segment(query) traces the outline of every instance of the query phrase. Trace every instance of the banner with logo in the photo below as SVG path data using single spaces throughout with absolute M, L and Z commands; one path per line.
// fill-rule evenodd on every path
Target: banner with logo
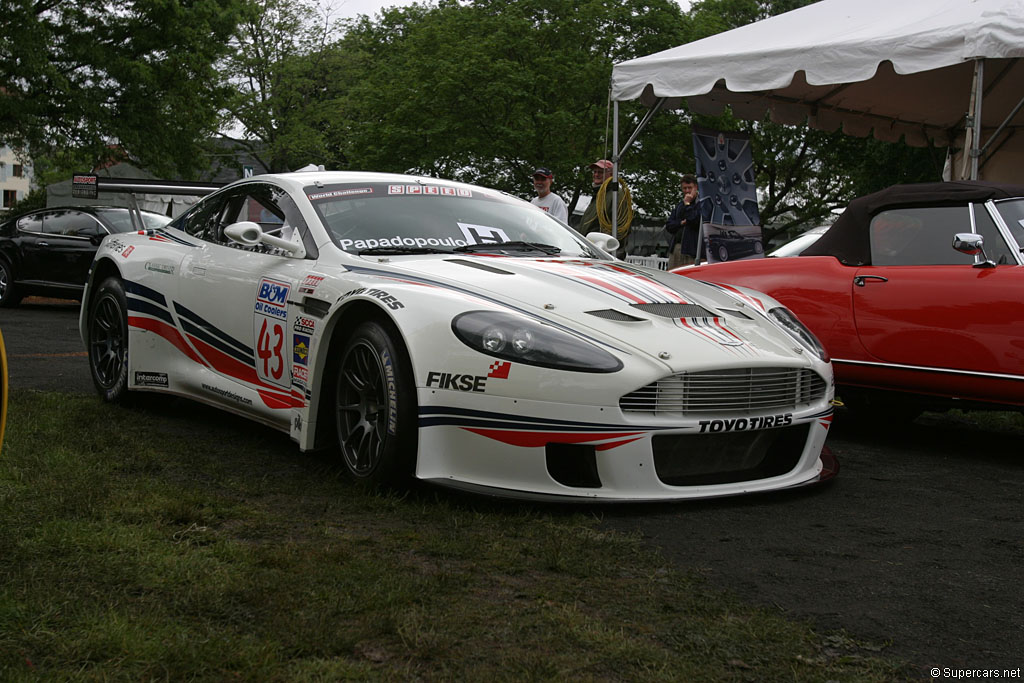
M 743 133 L 717 131 L 693 126 L 693 136 L 702 220 L 701 242 L 706 261 L 715 262 L 764 257 L 764 247 L 757 201 L 755 178 L 749 135 Z

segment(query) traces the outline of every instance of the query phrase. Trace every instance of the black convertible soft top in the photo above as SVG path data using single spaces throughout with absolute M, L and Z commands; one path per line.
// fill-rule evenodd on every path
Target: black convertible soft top
M 799 255 L 802 256 L 834 256 L 846 265 L 864 265 L 870 263 L 869 226 L 872 217 L 881 211 L 896 208 L 963 205 L 994 199 L 1024 197 L 1024 186 L 989 182 L 964 180 L 943 182 L 895 185 L 881 191 L 855 199 L 827 232 Z

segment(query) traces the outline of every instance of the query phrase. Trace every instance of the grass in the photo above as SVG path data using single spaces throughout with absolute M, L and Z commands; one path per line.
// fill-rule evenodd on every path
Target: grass
M 878 645 L 857 643 L 840 633 L 816 633 L 809 625 L 742 603 L 673 568 L 639 538 L 603 529 L 595 509 L 495 502 L 427 488 L 399 496 L 368 493 L 347 482 L 328 456 L 300 454 L 286 436 L 187 402 L 157 401 L 137 410 L 107 406 L 90 397 L 20 390 L 13 392 L 0 467 L 0 679 L 7 681 L 64 680 L 234 680 L 265 681 L 405 680 L 758 681 L 892 680 L 908 677 L 905 664 L 877 657 Z

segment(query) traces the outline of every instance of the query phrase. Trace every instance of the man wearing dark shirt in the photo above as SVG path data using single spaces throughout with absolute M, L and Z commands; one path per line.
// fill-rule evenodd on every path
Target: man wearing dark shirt
M 694 264 L 696 256 L 701 219 L 698 203 L 698 187 L 697 178 L 692 174 L 684 174 L 681 180 L 681 187 L 683 194 L 683 199 L 674 209 L 666 222 L 665 229 L 668 234 L 669 257 L 668 268 L 672 269 L 684 265 Z

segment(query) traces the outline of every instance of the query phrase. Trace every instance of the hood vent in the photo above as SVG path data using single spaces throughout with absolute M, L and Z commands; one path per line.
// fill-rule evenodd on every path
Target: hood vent
M 631 304 L 631 308 L 633 308 L 649 314 L 672 319 L 691 318 L 718 317 L 717 314 L 699 305 L 695 304 L 663 303 L 649 303 L 645 304 Z
M 720 309 L 722 313 L 735 317 L 750 320 L 754 319 L 745 313 L 739 310 L 727 309 Z
M 642 318 L 623 312 L 612 309 L 604 309 L 602 310 L 585 311 L 587 314 L 609 320 L 621 322 L 643 322 L 648 319 Z
M 482 263 L 474 261 L 459 259 L 445 259 L 446 262 L 453 263 L 470 267 L 496 274 L 507 275 L 514 275 L 514 273 L 492 266 Z

